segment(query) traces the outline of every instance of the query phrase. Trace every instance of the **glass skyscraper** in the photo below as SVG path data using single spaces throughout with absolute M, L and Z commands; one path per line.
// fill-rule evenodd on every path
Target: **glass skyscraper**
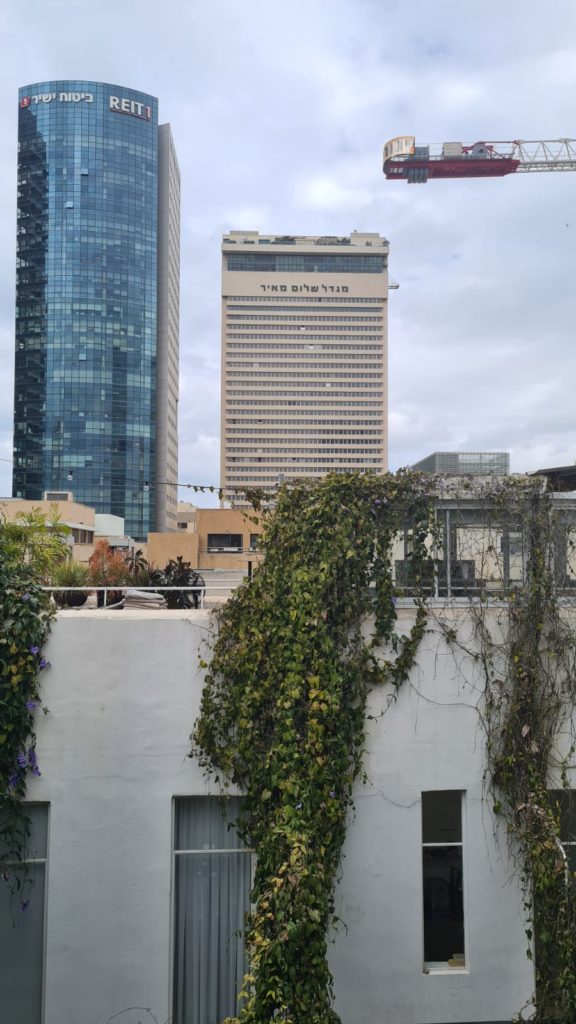
M 19 115 L 16 345 L 13 496 L 39 500 L 47 490 L 73 491 L 76 500 L 124 518 L 127 534 L 144 540 L 149 530 L 176 528 L 179 274 L 179 172 L 169 125 L 158 126 L 157 99 L 121 86 L 75 80 L 38 83 L 19 90 Z

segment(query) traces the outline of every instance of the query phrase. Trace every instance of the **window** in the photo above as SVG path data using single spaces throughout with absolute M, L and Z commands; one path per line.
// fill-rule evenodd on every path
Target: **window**
M 571 872 L 576 873 L 576 790 L 555 790 L 550 793 L 556 812 L 559 816 L 560 824 L 560 839 L 566 858 L 568 867 Z
M 360 253 L 353 255 L 294 253 L 264 253 L 253 252 L 249 253 L 227 253 L 227 270 L 233 271 L 288 272 L 298 272 L 383 273 L 386 266 L 385 256 L 372 254 L 368 255 Z
M 16 897 L 12 897 L 8 884 L 0 878 L 0 988 L 2 1004 L 2 1019 L 20 1024 L 40 1024 L 42 1017 L 43 989 L 45 887 L 46 873 L 48 824 L 48 804 L 28 804 L 26 810 L 32 826 L 26 857 L 30 881 Z M 9 873 L 11 869 L 10 862 L 3 861 L 2 870 Z M 15 916 L 18 927 L 14 927 Z M 19 909 L 21 903 L 26 909 Z
M 207 536 L 207 552 L 242 552 L 242 534 L 209 534 Z
M 261 539 L 261 535 L 256 533 L 251 533 L 250 536 L 249 550 L 252 552 L 259 550 L 259 547 Z
M 424 906 L 424 969 L 465 967 L 464 934 L 463 889 L 462 791 L 430 791 L 422 793 L 423 892 Z
M 252 853 L 244 847 L 231 823 L 239 814 L 241 799 L 232 797 L 226 800 L 226 817 L 219 797 L 177 797 L 175 801 L 174 884 L 175 913 L 174 918 L 173 1024 L 209 1024 L 237 1014 L 239 992 L 246 967 L 242 931 L 246 914 L 250 908 Z

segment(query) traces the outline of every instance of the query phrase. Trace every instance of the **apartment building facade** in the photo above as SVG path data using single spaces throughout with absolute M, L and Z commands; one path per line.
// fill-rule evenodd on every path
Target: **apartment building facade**
M 387 470 L 387 353 L 388 241 L 377 233 L 354 232 L 346 237 L 277 236 L 234 230 L 224 237 L 222 247 L 222 373 L 221 480 L 226 500 L 241 503 L 245 487 L 272 489 L 286 479 L 323 477 L 329 471 L 362 470 L 380 472 Z

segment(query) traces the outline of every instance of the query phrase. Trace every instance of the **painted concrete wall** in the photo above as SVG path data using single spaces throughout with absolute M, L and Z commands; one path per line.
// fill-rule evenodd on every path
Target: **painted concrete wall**
M 197 652 L 210 627 L 208 612 L 80 611 L 60 612 L 47 650 L 52 667 L 43 680 L 43 697 L 51 713 L 38 721 L 38 755 L 43 776 L 30 786 L 29 799 L 51 802 L 47 910 L 45 1024 L 102 1024 L 128 1006 L 150 1007 L 161 1022 L 170 1015 L 171 877 L 171 817 L 173 796 L 209 792 L 196 764 L 188 758 L 189 735 L 198 710 L 201 686 Z M 366 765 L 370 782 L 358 788 L 355 813 L 345 851 L 336 904 L 348 930 L 341 929 L 331 950 L 338 1010 L 345 1024 L 439 1024 L 449 1022 L 509 1020 L 531 994 L 532 974 L 525 956 L 520 894 L 506 860 L 504 839 L 499 852 L 493 837 L 494 824 L 482 794 L 482 736 L 475 707 L 479 693 L 470 664 L 466 684 L 458 676 L 453 658 L 430 636 L 411 681 L 382 718 L 388 696 L 383 692 L 373 694 Z M 445 788 L 466 790 L 464 831 L 468 968 L 437 975 L 423 974 L 420 791 Z
M 149 533 L 146 545 L 142 545 L 150 565 L 162 569 L 170 559 L 176 559 L 180 557 L 191 563 L 192 568 L 198 568 L 198 550 L 199 542 L 197 534 L 191 532 L 177 532 Z
M 339 1012 L 349 1024 L 442 1024 L 450 1022 L 509 1021 L 529 997 L 533 986 L 532 968 L 527 958 L 519 888 L 507 855 L 506 836 L 495 832 L 496 825 L 483 789 L 483 734 L 477 707 L 483 684 L 471 659 L 459 659 L 459 674 L 453 654 L 437 634 L 427 637 L 418 658 L 418 667 L 399 693 L 397 702 L 388 707 L 389 693 L 374 691 L 370 700 L 366 765 L 369 782 L 357 790 L 355 819 L 350 829 L 344 852 L 342 883 L 337 892 L 337 910 L 348 930 L 342 929 L 331 956 Z M 423 968 L 421 791 L 448 789 L 465 791 L 463 818 L 466 970 L 424 974 Z M 409 632 L 413 613 L 400 611 L 401 632 Z
M 171 822 L 173 795 L 205 792 L 199 770 L 187 757 L 191 730 L 199 701 L 198 647 L 206 632 L 207 613 L 163 612 L 161 619 L 150 613 L 99 611 L 59 615 L 48 649 L 52 666 L 44 681 L 44 699 L 51 712 L 38 722 L 38 753 L 43 777 L 30 787 L 30 799 L 51 801 L 47 909 L 45 1024 L 103 1024 L 113 1014 L 133 1005 L 150 1007 L 161 1022 L 169 1015 L 170 955 Z

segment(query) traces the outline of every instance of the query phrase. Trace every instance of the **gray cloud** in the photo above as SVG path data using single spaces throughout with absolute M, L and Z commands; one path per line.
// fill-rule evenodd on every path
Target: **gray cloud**
M 130 85 L 159 95 L 161 118 L 172 122 L 182 173 L 181 481 L 219 483 L 219 239 L 225 229 L 245 227 L 288 233 L 346 233 L 355 228 L 382 231 L 391 241 L 391 270 L 401 287 L 390 299 L 390 460 L 393 467 L 410 463 L 437 447 L 500 448 L 511 450 L 513 469 L 522 470 L 576 459 L 572 390 L 576 372 L 573 283 L 576 234 L 575 176 L 568 174 L 525 175 L 495 181 L 438 182 L 419 187 L 385 181 L 381 172 L 381 145 L 396 134 L 415 134 L 421 142 L 576 136 L 572 100 L 576 76 L 576 9 L 571 0 L 521 2 L 441 0 L 292 0 L 289 5 L 260 0 L 209 0 L 192 4 L 168 0 L 160 8 L 150 0 L 82 6 L 69 3 L 7 0 L 4 6 L 4 63 L 0 101 L 0 395 L 0 460 L 11 458 L 17 87 L 32 81 L 73 76 Z M 0 461 L 0 493 L 10 493 L 10 462 Z

